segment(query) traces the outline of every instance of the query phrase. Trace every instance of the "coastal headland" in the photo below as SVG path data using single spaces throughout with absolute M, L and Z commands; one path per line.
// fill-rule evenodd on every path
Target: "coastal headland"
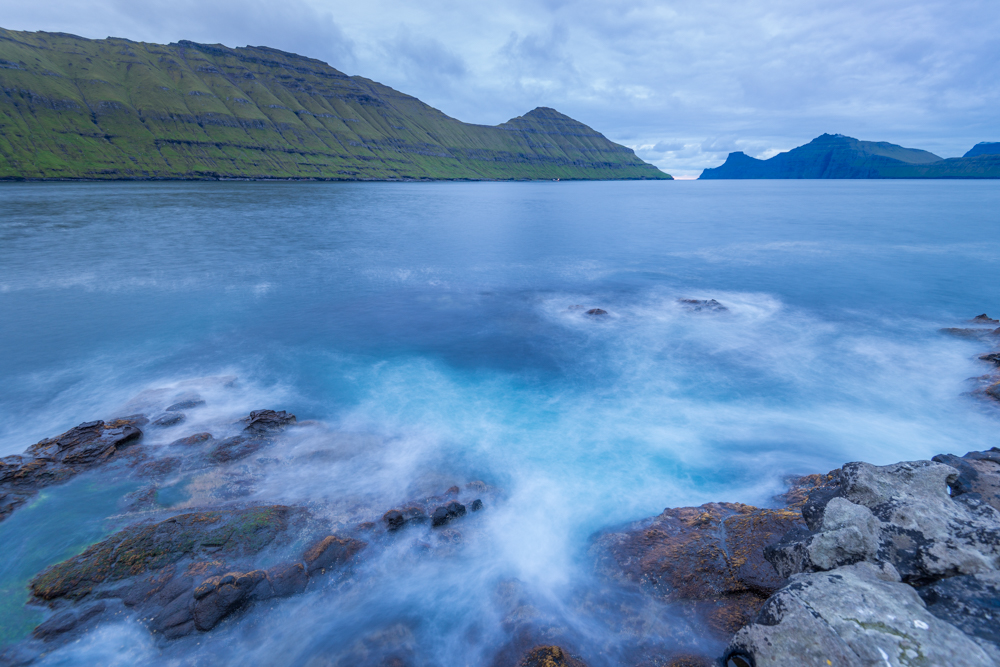
M 318 60 L 265 47 L 234 48 L 183 41 L 167 45 L 136 42 L 121 38 L 92 40 L 63 33 L 0 31 L 0 180 L 90 179 L 95 180 L 208 179 L 416 180 L 668 179 L 672 177 L 638 158 L 631 149 L 608 140 L 601 133 L 553 109 L 541 107 L 496 126 L 465 124 L 412 97 L 360 76 L 347 75 Z

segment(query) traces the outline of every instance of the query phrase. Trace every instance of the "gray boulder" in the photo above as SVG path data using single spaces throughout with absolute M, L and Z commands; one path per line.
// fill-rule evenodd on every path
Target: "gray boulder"
M 900 582 L 891 564 L 879 567 L 867 561 L 826 572 L 794 575 L 790 584 L 768 599 L 756 620 L 736 633 L 730 644 L 723 662 L 730 665 L 753 664 L 757 667 L 812 666 L 864 667 L 948 665 L 954 667 L 985 667 L 1000 664 L 1000 650 L 987 642 L 978 643 L 953 625 L 930 613 L 914 588 Z

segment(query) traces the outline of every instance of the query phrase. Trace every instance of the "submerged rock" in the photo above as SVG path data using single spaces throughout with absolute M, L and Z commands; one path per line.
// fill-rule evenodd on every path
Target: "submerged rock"
M 111 459 L 122 449 L 132 444 L 143 436 L 139 426 L 145 424 L 145 418 L 139 415 L 106 422 L 99 420 L 81 424 L 56 437 L 43 440 L 29 447 L 22 456 L 10 456 L 0 459 L 0 521 L 44 487 L 66 481 L 84 470 L 103 464 Z
M 714 299 L 705 300 L 684 298 L 680 298 L 676 301 L 681 304 L 685 309 L 696 312 L 706 311 L 713 312 L 725 312 L 729 309 Z
M 527 655 L 518 663 L 518 667 L 586 667 L 586 663 L 581 660 L 569 655 L 560 646 L 538 646 L 529 651 Z
M 443 526 L 458 518 L 463 516 L 467 513 L 466 506 L 454 500 L 446 505 L 437 507 L 433 513 L 431 519 L 433 528 Z
M 603 316 L 608 315 L 608 311 L 598 308 L 594 308 L 587 310 L 585 314 L 589 316 Z

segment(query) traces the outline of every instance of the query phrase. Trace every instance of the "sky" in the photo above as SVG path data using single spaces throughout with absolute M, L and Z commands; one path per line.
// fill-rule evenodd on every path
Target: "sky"
M 732 150 L 763 158 L 805 143 L 825 132 L 925 149 L 944 157 L 958 157 L 979 141 L 1000 141 L 1000 4 L 995 0 L 634 0 L 497 0 L 487 3 L 447 0 L 345 2 L 335 0 L 0 0 L 0 26 L 8 29 L 60 31 L 91 38 L 112 36 L 162 43 L 183 39 L 231 46 L 264 45 L 324 60 L 343 72 L 370 78 L 412 95 L 462 121 L 495 125 L 539 106 L 552 107 L 587 124 L 674 176 L 692 176 L 721 163 Z

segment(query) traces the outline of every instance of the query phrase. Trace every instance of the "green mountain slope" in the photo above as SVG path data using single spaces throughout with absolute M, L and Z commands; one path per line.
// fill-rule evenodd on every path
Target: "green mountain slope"
M 699 179 L 876 179 L 899 178 L 1000 178 L 1000 155 L 982 155 L 971 157 L 943 159 L 927 151 L 906 148 L 885 142 L 868 142 L 841 135 L 824 134 L 809 143 L 765 160 L 756 159 L 739 152 L 731 153 L 724 164 L 719 167 L 704 170 Z
M 140 179 L 145 178 L 271 178 L 368 179 L 670 179 L 668 175 L 639 159 L 632 150 L 612 142 L 593 129 L 551 109 L 540 108 L 495 127 L 462 123 L 408 95 L 361 77 L 346 75 L 320 61 L 264 47 L 231 48 L 183 42 L 167 45 L 139 43 L 119 38 L 91 40 L 61 33 L 0 31 L 0 179 L 40 178 Z

